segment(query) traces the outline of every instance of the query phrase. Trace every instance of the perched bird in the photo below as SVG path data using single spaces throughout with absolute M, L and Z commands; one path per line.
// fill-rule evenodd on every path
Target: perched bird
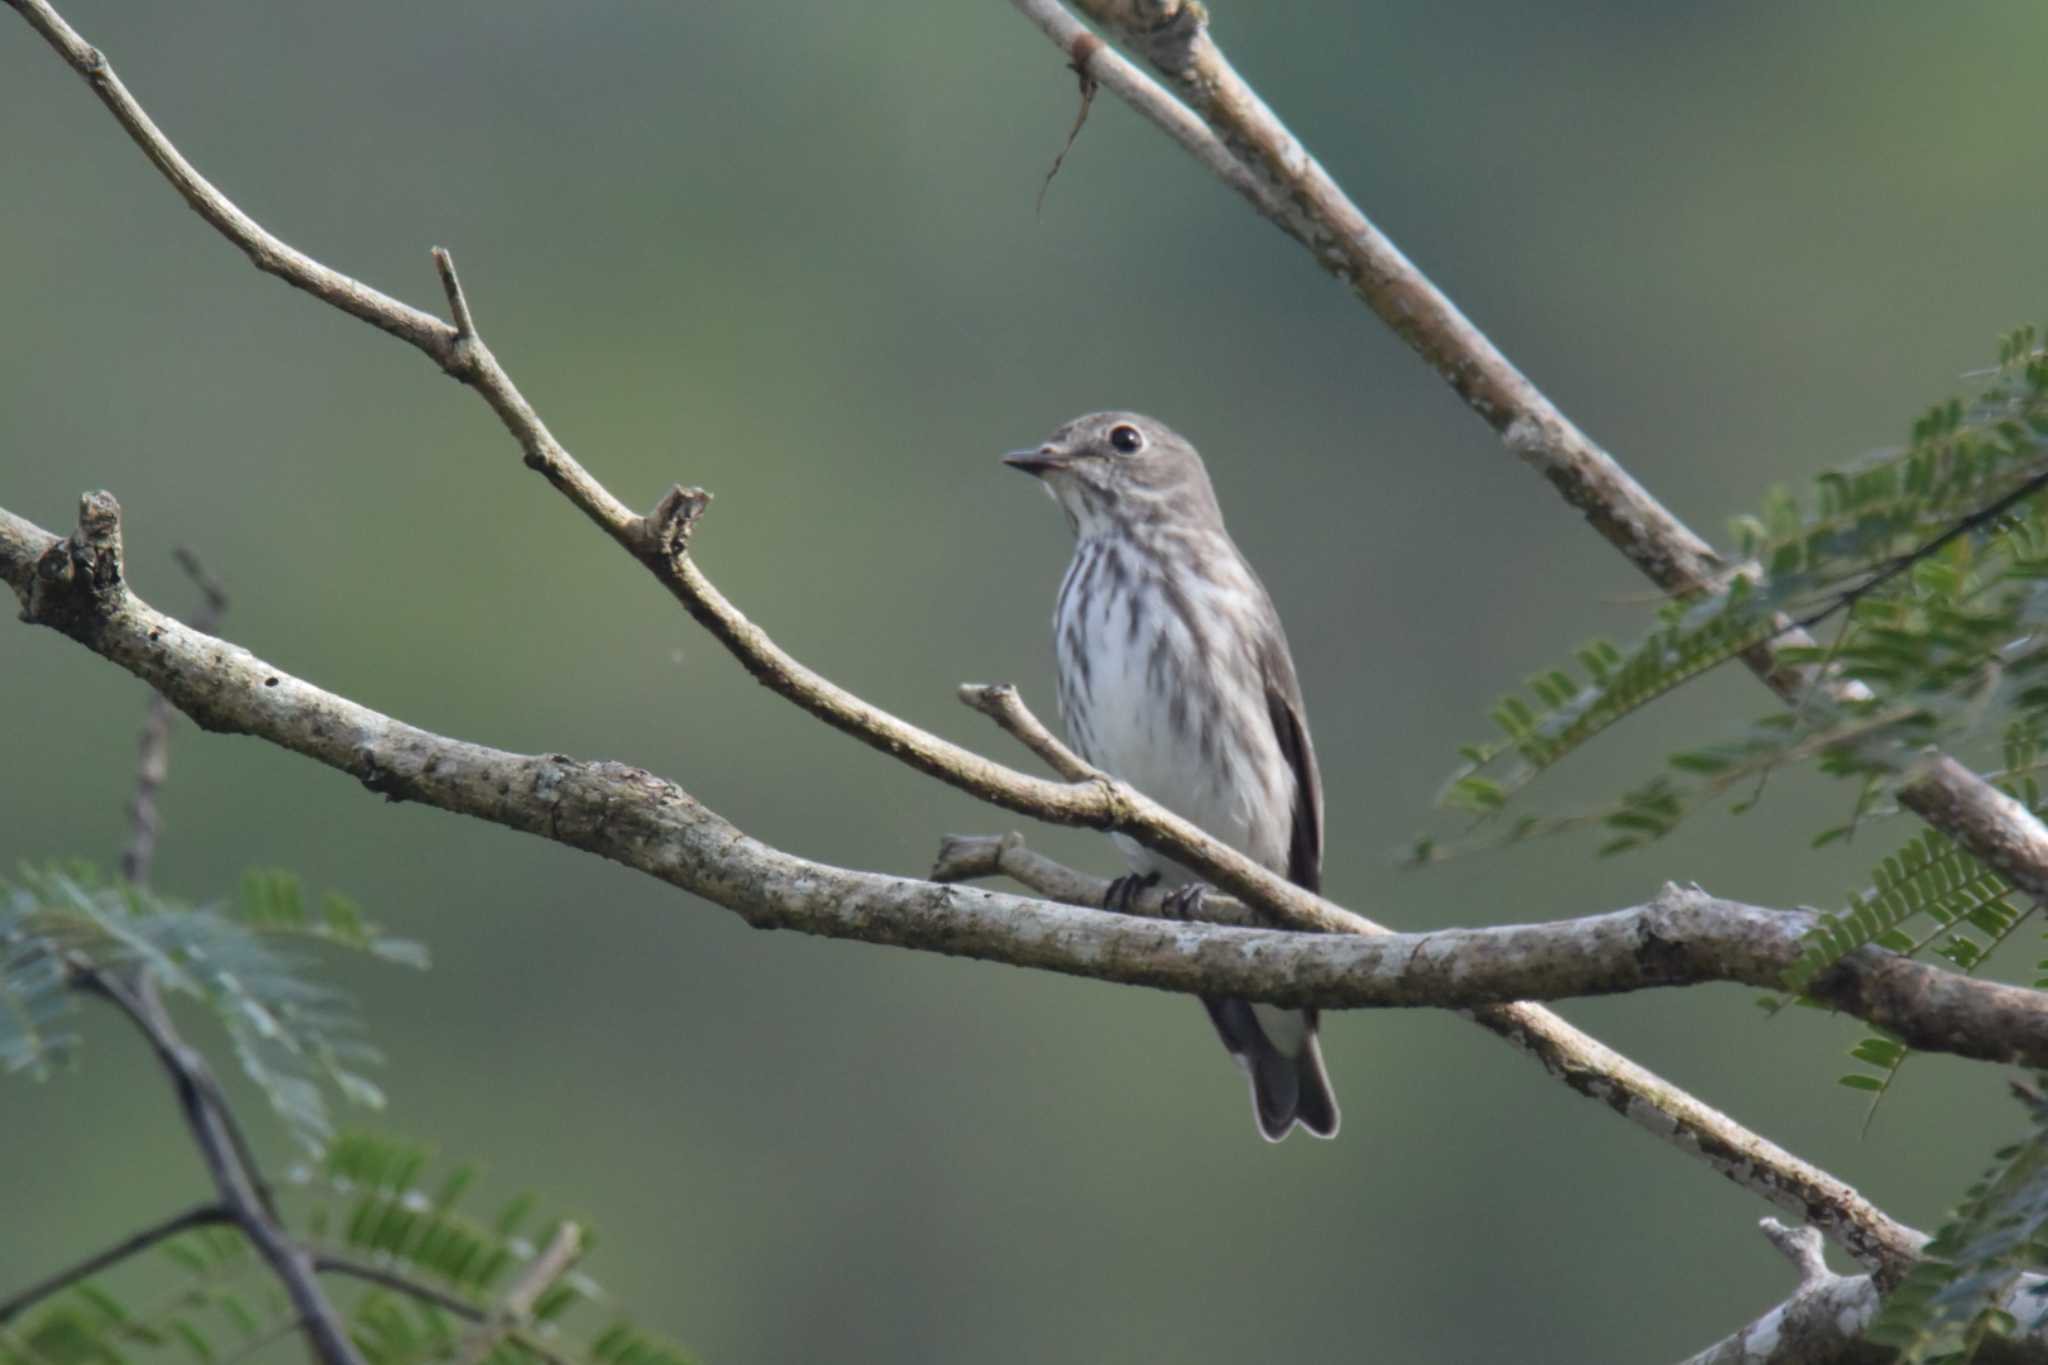
M 1281 624 L 1266 590 L 1227 533 L 1206 469 L 1192 444 L 1153 418 L 1107 411 L 1068 421 L 1038 448 L 1009 453 L 1004 462 L 1038 478 L 1066 515 L 1077 542 L 1053 613 L 1059 707 L 1070 742 L 1080 755 L 1261 864 L 1312 891 L 1321 889 L 1322 791 L 1298 683 Z M 1277 1142 L 1297 1124 L 1319 1137 L 1334 1137 L 1340 1120 L 1317 1043 L 1317 1013 L 1205 996 L 1203 1001 L 1226 1047 L 1248 1072 L 1259 1132 Z M 1172 886 L 1181 913 L 1188 913 L 1205 888 L 1189 871 L 1121 835 L 1113 835 L 1133 874 L 1114 883 L 1105 904 L 1121 909 L 1141 886 Z

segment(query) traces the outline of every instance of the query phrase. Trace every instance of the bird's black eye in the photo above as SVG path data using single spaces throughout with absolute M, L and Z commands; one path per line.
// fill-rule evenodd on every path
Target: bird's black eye
M 1113 448 L 1122 453 L 1129 454 L 1140 450 L 1144 443 L 1144 438 L 1137 428 L 1128 424 L 1120 424 L 1113 428 L 1109 434 L 1109 441 Z

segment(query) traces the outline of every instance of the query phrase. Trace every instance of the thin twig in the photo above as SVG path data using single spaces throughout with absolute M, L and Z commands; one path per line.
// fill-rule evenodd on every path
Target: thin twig
M 449 1312 L 470 1322 L 484 1322 L 488 1315 L 485 1309 L 455 1294 L 430 1283 L 404 1274 L 396 1270 L 333 1251 L 317 1250 L 312 1253 L 312 1265 L 316 1272 L 342 1275 L 396 1291 Z
M 1012 0 L 1020 10 L 1068 57 L 1068 66 L 1082 78 L 1109 89 L 1164 130 L 1209 171 L 1289 233 L 1285 204 L 1273 198 L 1264 184 L 1252 175 L 1193 112 L 1146 76 L 1143 71 L 1073 17 L 1057 0 Z
M 448 1312 L 468 1322 L 480 1324 L 490 1319 L 488 1310 L 434 1285 L 393 1270 L 338 1253 L 322 1251 L 314 1254 L 315 1270 L 355 1278 L 405 1295 Z M 530 1330 L 513 1329 L 508 1338 L 549 1365 L 584 1365 L 580 1361 L 557 1350 Z
M 291 1241 L 266 1207 L 255 1171 L 246 1166 L 212 1096 L 217 1093 L 202 1058 L 178 1036 L 155 993 L 153 981 L 145 972 L 132 986 L 113 974 L 86 967 L 78 969 L 82 985 L 112 1002 L 144 1034 L 173 1082 L 185 1119 L 226 1210 L 280 1280 L 316 1356 L 326 1365 L 364 1365 L 343 1324 L 319 1287 L 306 1253 Z
M 1959 519 L 1941 533 L 1916 548 L 1894 558 L 1862 582 L 1835 594 L 1826 605 L 1801 618 L 1795 624 L 1798 629 L 1809 629 L 1850 608 L 1865 597 L 1940 551 L 1958 539 L 1999 519 L 2014 507 L 2048 487 L 2048 469 L 2044 469 L 1990 504 Z
M 546 1247 L 520 1273 L 509 1290 L 478 1327 L 458 1345 L 456 1365 L 480 1365 L 502 1339 L 518 1328 L 526 1325 L 539 1298 L 575 1263 L 582 1251 L 582 1230 L 572 1221 L 561 1222 Z
M 1073 63 L 1071 67 L 1077 75 L 1079 91 L 1079 104 L 1074 122 L 1061 149 L 1050 166 L 1042 183 L 1036 200 L 1035 211 L 1041 217 L 1046 195 L 1087 121 L 1099 83 L 1081 64 Z
M 1025 705 L 1017 688 L 1007 684 L 962 684 L 957 691 L 960 699 L 971 708 L 995 720 L 998 725 L 1044 761 L 1063 778 L 1071 782 L 1108 781 L 1107 775 L 1086 762 L 1055 736 Z
M 226 1206 L 217 1201 L 192 1207 L 137 1232 L 120 1242 L 50 1275 L 37 1283 L 0 1302 L 0 1324 L 5 1324 L 39 1301 L 186 1230 L 196 1227 L 232 1221 L 234 1216 Z
M 454 320 L 458 339 L 474 338 L 477 334 L 473 316 L 456 272 L 451 253 L 444 248 L 437 246 L 430 252 L 443 286 L 444 294 Z

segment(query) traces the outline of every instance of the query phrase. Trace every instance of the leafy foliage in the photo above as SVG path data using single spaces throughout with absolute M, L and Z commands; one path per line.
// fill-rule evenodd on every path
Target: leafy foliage
M 2004 878 L 1937 830 L 1920 834 L 1873 870 L 1869 889 L 1851 894 L 1847 912 L 1825 915 L 1804 936 L 1804 952 L 1786 973 L 1786 987 L 1796 995 L 1807 993 L 1816 978 L 1848 954 L 1870 943 L 1911 957 L 1929 949 L 1966 974 L 1974 974 L 2034 913 L 2036 906 L 2015 907 L 2016 889 Z M 1866 1068 L 1840 1076 L 1840 1085 L 1872 1095 L 1866 1127 L 1912 1051 L 1900 1038 L 1875 1028 L 1849 1051 Z M 2043 809 L 2038 791 L 2029 780 L 2024 790 L 2029 808 L 2038 814 Z M 1923 915 L 1932 925 L 1916 939 L 1905 928 Z M 1772 1009 L 1781 1002 L 1766 999 Z
M 686 1353 L 617 1317 L 601 1287 L 572 1268 L 544 1289 L 517 1321 L 503 1317 L 499 1302 L 538 1253 L 527 1235 L 535 1228 L 536 1198 L 520 1194 L 483 1216 L 462 1206 L 479 1180 L 474 1164 L 454 1164 L 438 1174 L 431 1149 L 388 1136 L 330 1132 L 324 1091 L 374 1105 L 382 1098 L 356 1068 L 378 1060 L 345 996 L 316 980 L 309 946 L 324 945 L 424 968 L 425 949 L 381 930 L 356 904 L 332 893 L 313 902 L 296 876 L 272 870 L 249 873 L 232 903 L 192 908 L 137 886 L 103 880 L 87 867 L 24 869 L 15 885 L 0 884 L 0 1057 L 9 1069 L 45 1074 L 71 1056 L 66 1017 L 77 983 L 93 974 L 140 974 L 209 1004 L 246 1070 L 308 1153 L 292 1177 L 294 1240 L 313 1255 L 367 1365 L 412 1365 L 469 1359 L 480 1326 L 492 1329 L 483 1360 L 495 1365 L 690 1365 Z M 124 1365 L 143 1354 L 201 1365 L 230 1365 L 301 1330 L 297 1311 L 238 1227 L 207 1223 L 161 1243 L 162 1258 L 178 1272 L 174 1292 L 139 1304 L 121 1297 L 105 1276 L 77 1283 L 15 1324 L 0 1323 L 0 1365 Z M 568 1327 L 579 1311 L 591 1324 L 573 1338 Z
M 463 1312 L 380 1283 L 330 1273 L 323 1281 L 344 1308 L 350 1336 L 369 1365 L 417 1365 L 458 1359 L 465 1341 L 537 1252 L 527 1235 L 553 1229 L 555 1222 L 534 1220 L 538 1201 L 530 1193 L 509 1198 L 484 1215 L 463 1210 L 481 1178 L 473 1162 L 438 1168 L 431 1148 L 391 1136 L 351 1132 L 336 1137 L 318 1163 L 295 1169 L 288 1213 L 300 1227 L 300 1241 L 330 1266 L 340 1260 L 395 1277 L 466 1306 Z M 103 1280 L 87 1281 L 46 1306 L 15 1331 L 0 1330 L 0 1365 L 124 1365 L 137 1355 L 162 1355 L 186 1365 L 227 1365 L 239 1355 L 298 1330 L 294 1312 L 238 1230 L 207 1226 L 164 1243 L 163 1258 L 180 1273 L 176 1290 L 161 1301 L 136 1308 L 122 1301 Z M 622 1320 L 597 1282 L 572 1270 L 538 1298 L 528 1319 L 511 1324 L 486 1359 L 497 1365 L 691 1365 L 692 1356 Z
M 1719 592 L 1661 607 L 1653 628 L 1631 649 L 1599 641 L 1578 651 L 1576 667 L 1545 670 L 1491 713 L 1502 738 L 1464 748 L 1440 804 L 1474 818 L 1482 842 L 1508 842 L 1595 825 L 1605 828 L 1604 855 L 1665 836 L 1697 807 L 1795 762 L 1856 782 L 1856 821 L 1876 815 L 1928 743 L 1965 744 L 1993 723 L 2035 750 L 2048 723 L 2048 594 L 2048 519 L 2048 366 L 2031 327 L 2003 339 L 1999 363 L 1974 398 L 1945 400 L 1914 423 L 1906 447 L 1820 476 L 1808 501 L 1775 491 L 1758 514 L 1737 519 L 1731 564 L 1743 566 Z M 1602 732 L 1690 680 L 1797 624 L 1819 627 L 1832 620 L 1839 636 L 1826 644 L 1777 644 L 1780 665 L 1835 670 L 1861 687 L 1808 686 L 1792 708 L 1768 715 L 1738 733 L 1672 754 L 1667 768 L 1603 807 L 1561 814 L 1510 814 L 1511 803 L 1533 782 Z M 1445 845 L 1433 838 L 1417 844 L 1418 862 L 1447 856 Z
M 2048 1269 L 2048 1104 L 2035 1092 L 2020 1090 L 2033 1126 L 2025 1139 L 1996 1153 L 1995 1164 L 1969 1191 L 1926 1249 L 1925 1256 L 1889 1296 L 1867 1335 L 1874 1342 L 1896 1348 L 1902 1365 L 1921 1362 L 1969 1360 L 1988 1337 L 2009 1335 L 2048 1309 L 2044 1280 L 2027 1283 L 2023 1277 Z
M 1528 679 L 1528 698 L 1510 694 L 1490 714 L 1506 738 L 1494 743 L 1465 747 L 1466 766 L 1452 777 L 1442 799 L 1447 806 L 1485 815 L 1498 810 L 1518 790 L 1620 720 L 1768 635 L 1771 618 L 1746 579 L 1736 579 L 1726 592 L 1693 605 L 1669 604 L 1661 610 L 1661 625 L 1625 656 L 1610 642 L 1594 640 L 1576 654 L 1587 681 L 1581 683 L 1565 668 L 1555 668 Z M 1519 765 L 1501 778 L 1483 775 L 1511 753 Z
M 133 1354 L 158 1352 L 211 1365 L 265 1339 L 278 1320 L 291 1321 L 281 1289 L 254 1279 L 260 1263 L 240 1233 L 212 1226 L 188 1232 L 163 1246 L 167 1257 L 181 1272 L 172 1291 L 152 1302 L 132 1307 L 97 1281 L 87 1281 L 33 1315 L 22 1328 L 0 1332 L 0 1363 L 7 1365 L 123 1365 Z
M 1922 945 L 1903 932 L 1901 926 L 1923 913 L 1950 934 L 1938 951 L 1962 968 L 1981 962 L 1988 950 L 1959 926 L 1971 925 L 1996 941 L 2009 933 L 2020 912 L 2012 905 L 2012 884 L 1939 831 L 1926 830 L 1874 869 L 1869 890 L 1851 894 L 1848 910 L 1842 915 L 1827 914 L 1804 936 L 1805 950 L 1786 975 L 1786 988 L 1803 994 L 1819 974 L 1857 948 L 1873 943 L 1901 953 L 1915 953 Z
M 383 933 L 354 903 L 332 892 L 310 905 L 298 878 L 276 871 L 250 872 L 232 903 L 193 907 L 130 884 L 103 880 L 88 867 L 22 869 L 17 885 L 0 884 L 0 1066 L 44 1075 L 67 1057 L 75 1040 L 67 1027 L 71 980 L 79 971 L 146 972 L 163 988 L 204 1001 L 219 1019 L 244 1070 L 306 1149 L 316 1152 L 332 1133 L 325 1092 L 329 1085 L 359 1105 L 381 1106 L 382 1094 L 362 1070 L 381 1061 L 345 993 L 313 979 L 307 945 L 329 945 L 420 968 L 428 960 L 421 945 Z
M 39 1079 L 47 1076 L 54 1066 L 67 1060 L 77 1040 L 67 1024 L 72 1002 L 69 992 L 69 974 L 61 956 L 38 929 L 44 915 L 37 897 L 29 889 L 0 885 L 0 1071 L 28 1071 Z
M 461 1213 L 458 1205 L 479 1174 L 473 1165 L 454 1166 L 431 1192 L 420 1183 L 433 1158 L 429 1148 L 378 1136 L 352 1133 L 334 1142 L 317 1174 L 301 1171 L 299 1178 L 313 1200 L 307 1223 L 316 1241 L 363 1254 L 379 1263 L 400 1266 L 429 1278 L 465 1298 L 481 1301 L 500 1285 L 507 1270 L 521 1260 L 526 1244 L 518 1239 L 536 1201 L 528 1194 L 511 1199 L 487 1222 Z

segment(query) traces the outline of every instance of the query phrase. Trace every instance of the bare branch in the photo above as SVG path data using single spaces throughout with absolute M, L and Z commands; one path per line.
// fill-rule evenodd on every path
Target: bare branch
M 273 236 L 205 180 L 164 136 L 110 68 L 103 55 L 83 39 L 43 0 L 7 0 L 86 82 L 128 134 L 198 214 L 244 251 L 257 269 L 279 276 L 359 319 L 428 350 L 444 343 L 446 325 L 322 264 Z
M 455 322 L 457 341 L 473 339 L 477 336 L 476 327 L 454 266 L 452 256 L 446 249 L 436 246 L 430 252 L 442 282 L 446 299 Z
M 1181 0 L 1077 0 L 1083 9 L 1152 63 L 1210 128 L 1238 166 L 1265 188 L 1254 204 L 1283 206 L 1277 215 L 1267 212 L 1399 335 L 1505 440 L 1511 450 L 1536 468 L 1611 541 L 1667 590 L 1696 588 L 1721 569 L 1709 546 L 1686 528 L 1556 408 L 1364 214 L 1230 64 L 1209 34 L 1204 7 Z M 1181 141 L 1163 106 L 1182 102 L 1154 85 L 1133 107 Z M 1104 82 L 1121 96 L 1125 85 Z
M 0 1302 L 0 1326 L 5 1324 L 36 1303 L 186 1230 L 196 1227 L 233 1221 L 233 1214 L 221 1203 L 211 1202 L 192 1207 L 135 1233 L 119 1243 L 63 1269 Z
M 1777 990 L 1805 947 L 1802 936 L 1819 921 L 1813 912 L 1764 908 L 1716 898 L 1697 888 L 1668 884 L 1650 902 L 1614 912 L 1544 923 L 1378 935 L 1340 950 L 1309 941 L 1305 951 L 1344 973 L 1331 997 L 1280 1002 L 1345 1007 L 1473 1007 L 1524 1000 L 1552 1000 L 1720 980 Z M 1978 979 L 1868 946 L 1849 955 L 1810 985 L 1811 996 L 1890 1032 L 1917 1049 L 2037 1067 L 2048 1065 L 2048 993 Z M 1078 906 L 1101 906 L 1110 884 L 1036 854 L 1015 835 L 945 837 L 931 879 L 947 883 L 1004 875 L 1050 898 Z M 1261 918 L 1235 899 L 1208 896 L 1200 912 L 1205 922 L 1258 927 Z M 1153 887 L 1134 896 L 1130 912 L 1144 916 L 1166 915 L 1168 894 Z
M 1058 0 L 1012 0 L 1015 5 L 1068 56 L 1070 66 L 1084 79 L 1108 88 L 1155 123 L 1214 174 L 1290 233 L 1284 204 L 1272 196 L 1264 184 L 1250 173 L 1200 118 L 1072 16 Z

